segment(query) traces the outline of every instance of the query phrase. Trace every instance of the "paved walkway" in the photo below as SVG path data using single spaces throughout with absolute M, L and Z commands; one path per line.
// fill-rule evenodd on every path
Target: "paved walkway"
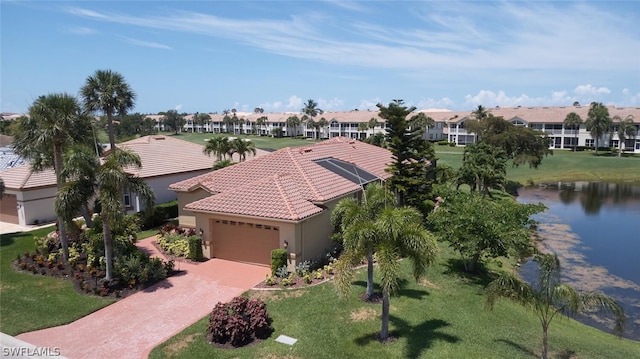
M 17 338 L 40 347 L 59 347 L 63 356 L 73 359 L 90 358 L 94 359 L 107 358 L 146 358 L 153 348 L 208 314 L 218 302 L 225 302 L 242 293 L 263 280 L 270 268 L 216 259 L 195 265 L 176 262 L 176 268 L 184 272 L 145 290 L 128 297 L 67 325 L 21 334 Z M 153 237 L 137 242 L 140 248 L 154 256 L 163 257 L 151 244 Z

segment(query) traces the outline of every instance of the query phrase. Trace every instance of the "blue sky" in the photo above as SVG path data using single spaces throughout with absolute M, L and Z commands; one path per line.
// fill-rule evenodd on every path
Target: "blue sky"
M 559 106 L 596 101 L 623 107 L 640 105 L 640 4 L 635 1 L 580 2 L 566 1 L 551 2 L 343 1 L 35 1 L 0 1 L 1 25 L 1 73 L 0 112 L 25 112 L 36 97 L 56 91 L 77 94 L 85 79 L 99 69 L 111 69 L 121 73 L 138 95 L 134 112 L 155 113 L 175 108 L 182 112 L 218 112 L 232 108 L 249 112 L 260 106 L 268 112 L 299 111 L 308 98 L 315 99 L 324 111 L 375 109 L 375 103 L 400 99 L 420 109 L 431 108 L 470 110 L 481 104 L 486 107 L 503 106 Z

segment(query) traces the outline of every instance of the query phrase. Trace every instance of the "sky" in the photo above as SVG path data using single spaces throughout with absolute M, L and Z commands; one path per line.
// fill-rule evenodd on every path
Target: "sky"
M 479 106 L 570 106 L 576 101 L 584 105 L 594 101 L 621 107 L 640 107 L 640 3 L 636 1 L 474 1 L 466 2 L 432 1 L 175 1 L 36 1 L 0 0 L 0 112 L 24 113 L 38 96 L 64 92 L 77 95 L 85 80 L 97 70 L 111 69 L 122 74 L 136 94 L 136 104 L 132 112 L 153 113 L 175 109 L 181 112 L 219 112 L 231 108 L 247 113 L 259 106 L 267 112 L 298 112 L 309 98 L 315 100 L 323 111 L 339 111 L 376 109 L 376 104 L 402 98 L 407 105 L 423 109 L 471 110 Z

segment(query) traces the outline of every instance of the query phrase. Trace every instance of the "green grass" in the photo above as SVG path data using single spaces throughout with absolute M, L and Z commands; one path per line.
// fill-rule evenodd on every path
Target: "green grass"
M 507 171 L 507 179 L 521 184 L 564 181 L 595 181 L 618 182 L 640 182 L 640 156 L 617 157 L 606 152 L 597 156 L 592 152 L 587 151 L 581 152 L 574 152 L 567 150 L 554 150 L 553 155 L 544 158 L 538 169 L 530 168 L 526 165 L 517 167 L 508 166 Z M 456 169 L 461 166 L 464 147 L 453 147 L 435 146 L 436 152 L 439 159 L 439 164 L 446 163 Z
M 1 290 L 0 299 L 0 331 L 12 335 L 35 330 L 69 323 L 110 304 L 114 301 L 97 297 L 91 297 L 77 293 L 74 289 L 71 281 L 63 280 L 40 275 L 36 275 L 19 272 L 13 269 L 12 264 L 17 255 L 21 255 L 27 252 L 33 252 L 35 248 L 33 236 L 43 236 L 50 232 L 52 228 L 44 228 L 34 231 L 2 235 L 0 242 L 0 286 Z
M 528 358 L 540 357 L 541 329 L 536 317 L 525 309 L 509 302 L 499 302 L 491 313 L 484 310 L 483 280 L 461 276 L 451 269 L 451 263 L 456 263 L 450 250 L 443 248 L 439 262 L 428 270 L 428 282 L 416 283 L 412 280 L 407 262 L 402 263 L 403 274 L 406 279 L 399 295 L 391 298 L 391 331 L 398 339 L 392 344 L 382 344 L 373 339 L 380 328 L 380 304 L 366 304 L 356 299 L 364 290 L 365 283 L 364 272 L 360 273 L 352 294 L 347 300 L 340 300 L 331 282 L 311 288 L 276 292 L 247 292 L 251 296 L 265 297 L 275 330 L 270 339 L 254 346 L 231 350 L 217 349 L 206 343 L 205 334 L 208 318 L 202 319 L 151 351 L 150 358 L 400 358 Z M 616 337 L 566 318 L 558 318 L 552 324 L 550 331 L 550 357 L 609 358 L 627 358 L 636 356 L 640 351 L 640 343 Z M 292 347 L 278 343 L 273 340 L 282 333 L 300 340 Z
M 257 148 L 268 150 L 275 150 L 287 147 L 293 147 L 302 146 L 317 142 L 316 140 L 311 140 L 287 137 L 277 138 L 273 138 L 269 136 L 239 135 L 224 134 L 225 135 L 242 138 L 247 138 L 252 140 Z M 204 139 L 209 139 L 217 135 L 208 133 L 194 133 L 184 132 L 177 135 L 170 133 L 162 133 L 164 134 L 179 139 L 203 145 L 206 143 Z

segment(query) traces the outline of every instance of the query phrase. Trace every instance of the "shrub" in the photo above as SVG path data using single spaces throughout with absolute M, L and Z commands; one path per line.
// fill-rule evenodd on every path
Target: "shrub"
M 272 286 L 276 284 L 277 282 L 277 278 L 272 275 L 267 275 L 265 280 L 265 284 L 268 286 Z M 25 265 L 26 267 L 26 263 L 23 262 Z
M 207 330 L 207 338 L 211 343 L 226 344 L 228 343 L 235 347 L 241 346 L 250 342 L 254 339 L 266 339 L 273 331 L 271 324 L 271 320 L 266 310 L 266 305 L 263 301 L 256 299 L 249 299 L 245 297 L 235 297 L 231 302 L 225 303 L 218 303 L 214 308 L 211 313 Z
M 194 261 L 200 261 L 203 259 L 202 242 L 202 238 L 198 236 L 191 236 L 187 238 L 188 242 L 188 253 L 187 258 Z
M 272 274 L 276 275 L 276 271 L 278 271 L 281 267 L 285 266 L 286 268 L 287 264 L 287 259 L 288 253 L 286 249 L 282 249 L 278 248 L 280 249 L 275 249 L 271 251 L 271 268 Z
M 297 264 L 295 268 L 295 270 L 296 274 L 300 277 L 302 277 L 309 273 L 310 271 L 311 262 L 309 261 L 304 261 L 302 262 Z
M 285 265 L 277 269 L 276 272 L 276 276 L 280 278 L 285 278 L 289 276 L 288 267 Z
M 449 145 L 449 142 L 446 140 L 440 140 L 442 141 L 438 141 L 437 144 L 437 145 L 442 146 Z

